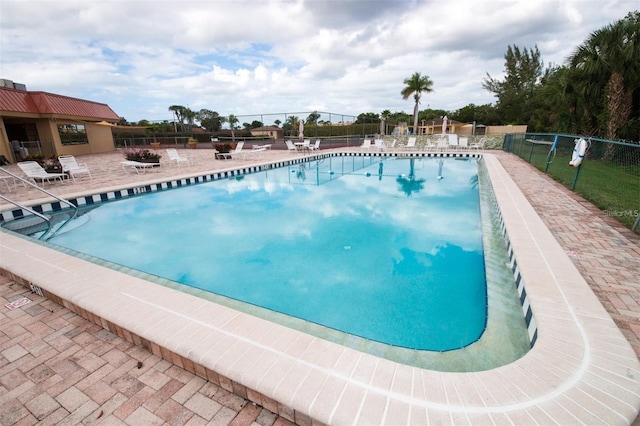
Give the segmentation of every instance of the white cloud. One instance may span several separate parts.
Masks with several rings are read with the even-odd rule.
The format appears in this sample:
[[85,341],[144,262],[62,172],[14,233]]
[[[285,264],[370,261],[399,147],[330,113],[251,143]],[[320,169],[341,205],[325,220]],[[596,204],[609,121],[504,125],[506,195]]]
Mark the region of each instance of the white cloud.
[[169,105],[180,104],[194,109],[207,108],[225,115],[321,110],[349,115],[386,110],[412,112],[413,104],[400,97],[404,79],[417,71],[430,76],[434,83],[434,92],[424,96],[422,107],[452,110],[470,104],[492,103],[495,98],[480,85],[487,73],[500,78],[504,67],[503,57],[508,45],[531,48],[537,45],[545,62],[559,64],[593,31],[623,17],[638,6],[634,1],[620,0],[523,1],[519,0],[429,2],[420,0],[340,1],[291,0],[203,1],[37,1],[3,0],[0,4],[0,77],[26,84],[30,90],[40,90],[107,103],[120,115],[132,121],[170,119]]

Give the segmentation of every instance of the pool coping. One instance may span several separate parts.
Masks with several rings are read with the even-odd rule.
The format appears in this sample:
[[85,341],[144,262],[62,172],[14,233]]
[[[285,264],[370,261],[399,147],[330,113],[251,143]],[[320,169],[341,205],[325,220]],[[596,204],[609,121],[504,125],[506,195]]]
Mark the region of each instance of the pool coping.
[[63,254],[5,232],[0,233],[0,268],[35,290],[130,341],[149,348],[152,352],[298,423],[313,420],[328,424],[410,423],[493,423],[509,421],[515,423],[630,423],[636,418],[640,404],[640,364],[629,344],[565,253],[495,157],[485,153],[485,160],[513,256],[512,267],[519,275],[527,296],[525,304],[536,324],[537,338],[530,352],[514,363],[488,371],[472,373],[446,373],[411,367],[366,354],[184,294]]

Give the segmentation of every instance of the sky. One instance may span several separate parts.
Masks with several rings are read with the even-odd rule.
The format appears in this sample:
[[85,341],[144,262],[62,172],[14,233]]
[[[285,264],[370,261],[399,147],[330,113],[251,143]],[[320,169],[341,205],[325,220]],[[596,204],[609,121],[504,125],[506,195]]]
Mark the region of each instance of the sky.
[[[337,122],[365,112],[413,112],[414,98],[402,100],[403,81],[417,71],[433,80],[432,93],[423,93],[420,109],[456,110],[469,104],[482,105],[496,102],[495,96],[481,86],[488,74],[501,80],[504,70],[504,55],[509,45],[532,49],[537,45],[544,63],[559,65],[594,31],[623,18],[628,12],[639,9],[637,0],[508,0],[490,1],[468,0],[203,0],[199,1],[161,0],[0,0],[0,78],[25,84],[30,91],[43,91],[107,104],[128,122],[173,120],[169,106],[180,105],[195,111],[206,108],[224,116],[235,114],[243,123],[257,119],[269,126],[282,112],[305,118],[310,111],[321,111],[321,119]],[[342,120],[324,113],[343,115]]]

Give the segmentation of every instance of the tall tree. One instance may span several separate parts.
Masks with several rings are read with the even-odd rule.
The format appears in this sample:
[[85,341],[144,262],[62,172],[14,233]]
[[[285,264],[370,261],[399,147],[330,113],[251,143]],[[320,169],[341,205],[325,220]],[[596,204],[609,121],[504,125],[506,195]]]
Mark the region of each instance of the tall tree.
[[[169,111],[172,111],[175,116],[176,121],[175,122],[179,123],[181,133],[182,132],[184,131],[184,112],[186,108],[184,106],[178,105],[173,105],[168,108]],[[178,129],[174,127],[174,131],[178,132]]]
[[[579,102],[589,107],[590,103],[581,102],[583,94],[578,91],[574,81],[571,77],[571,70],[565,66],[559,67],[554,67],[545,81],[540,92],[542,102],[546,105],[549,116],[549,124],[547,130],[553,130],[566,133],[575,133],[584,132],[585,125],[582,119],[583,115]],[[586,134],[593,134],[593,129]]]
[[605,123],[605,137],[609,139],[617,139],[619,131],[629,120],[633,105],[633,93],[640,88],[640,12],[635,11],[629,13],[625,18],[601,29],[594,31],[585,42],[576,49],[569,59],[570,66],[578,88],[585,96],[592,94],[594,98],[600,94],[604,95],[599,98],[604,99]]
[[183,110],[183,117],[185,121],[186,119],[187,129],[188,132],[192,132],[193,127],[197,114],[196,112],[195,112],[188,107]]
[[406,85],[401,92],[402,98],[406,100],[412,95],[413,95],[415,102],[413,117],[413,134],[416,134],[418,122],[419,108],[420,101],[422,92],[429,93],[433,91],[432,87],[433,83],[427,75],[423,76],[418,72],[416,72],[409,78],[405,79],[403,83]]
[[300,118],[294,115],[291,115],[286,118],[285,124],[283,124],[283,130],[287,131],[290,135],[295,135],[298,130],[299,126]]
[[196,118],[200,123],[202,127],[211,132],[216,132],[220,130],[221,126],[226,120],[226,118],[219,115],[218,112],[206,109],[202,109],[196,114]]
[[[196,117],[196,113],[187,107],[182,106],[178,105],[173,105],[168,108],[168,110],[173,112],[176,118],[177,123],[179,123],[180,127],[180,131],[184,132],[187,131],[191,131],[194,121]],[[186,124],[189,127],[185,127]],[[178,131],[177,127],[175,130]]]
[[[496,125],[500,123],[500,121],[495,108],[491,104],[479,105],[480,106],[471,103],[455,111],[449,112],[441,111],[431,115],[429,117],[439,117],[445,115],[454,120],[466,123],[471,123],[475,121],[477,124],[492,125]],[[431,121],[428,117],[427,121]]]
[[355,123],[362,124],[378,122],[379,120],[379,116],[377,113],[373,112],[366,112],[368,113],[363,113],[359,114],[356,118]]
[[228,124],[229,123],[232,135],[232,141],[235,142],[235,132],[236,126],[239,121],[239,120],[235,115],[231,114],[230,114],[227,119]]
[[526,48],[522,50],[517,46],[508,46],[505,56],[505,79],[502,81],[491,77],[488,73],[482,84],[485,89],[496,94],[497,100],[496,107],[505,124],[528,124],[532,122],[535,109],[535,92],[540,86],[540,81],[543,75],[544,64],[540,58],[540,53],[537,46],[530,50]]
[[322,115],[317,112],[313,112],[308,115],[306,121],[305,119],[305,124],[310,125],[314,124],[321,116]]

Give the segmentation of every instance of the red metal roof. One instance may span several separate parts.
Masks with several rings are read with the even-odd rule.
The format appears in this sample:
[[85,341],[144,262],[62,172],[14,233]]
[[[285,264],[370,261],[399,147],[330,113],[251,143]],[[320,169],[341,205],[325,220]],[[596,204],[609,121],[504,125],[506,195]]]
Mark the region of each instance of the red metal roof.
[[108,105],[91,101],[43,92],[32,92],[0,87],[0,113],[21,113],[72,118],[93,119],[109,121],[119,121],[119,117]]

